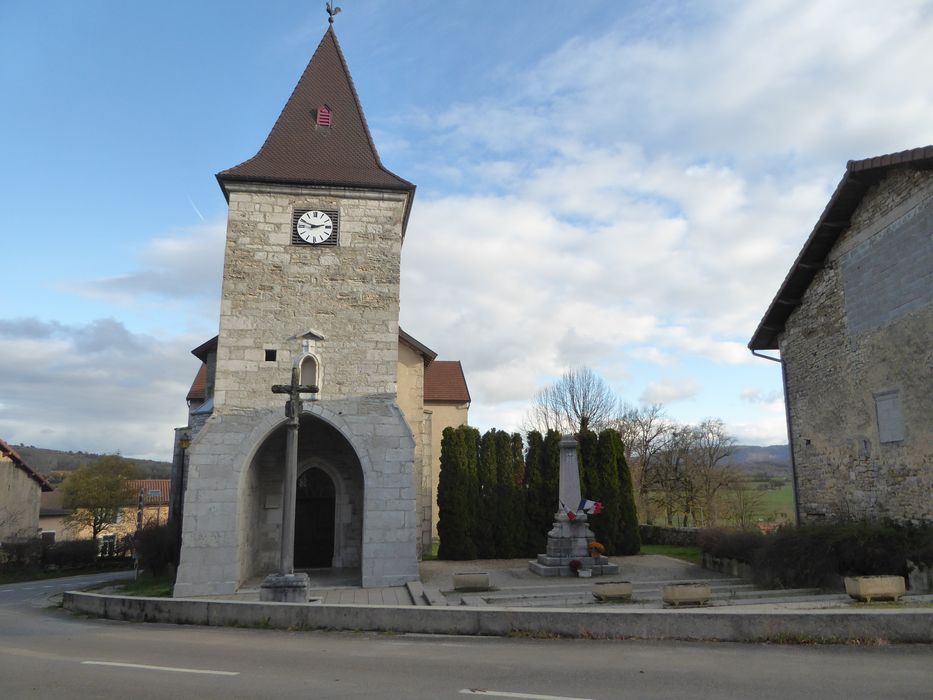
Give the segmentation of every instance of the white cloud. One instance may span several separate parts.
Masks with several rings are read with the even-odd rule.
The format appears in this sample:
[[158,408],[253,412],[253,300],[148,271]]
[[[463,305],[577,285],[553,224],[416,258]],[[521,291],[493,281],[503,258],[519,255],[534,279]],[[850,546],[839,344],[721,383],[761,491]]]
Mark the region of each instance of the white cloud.
[[63,285],[80,294],[124,305],[136,305],[149,300],[161,304],[168,300],[176,303],[201,302],[206,298],[216,298],[219,294],[222,272],[225,225],[217,221],[188,228],[175,234],[153,239],[139,255],[136,270],[125,274],[87,281],[69,282]]
[[782,394],[777,391],[764,391],[756,387],[745,387],[740,393],[739,398],[744,401],[755,404],[772,404],[776,402],[783,402]]
[[699,392],[701,387],[695,380],[688,378],[682,379],[669,379],[649,384],[639,398],[640,403],[649,405],[657,403],[666,405],[671,403],[695,398]]
[[5,398],[0,408],[0,433],[6,440],[52,448],[107,452],[119,451],[128,456],[162,459],[170,459],[173,428],[186,423],[185,395],[199,364],[187,351],[201,340],[181,337],[168,341],[129,332],[122,323],[111,319],[100,319],[88,324],[70,325],[33,319],[0,320],[0,394]]

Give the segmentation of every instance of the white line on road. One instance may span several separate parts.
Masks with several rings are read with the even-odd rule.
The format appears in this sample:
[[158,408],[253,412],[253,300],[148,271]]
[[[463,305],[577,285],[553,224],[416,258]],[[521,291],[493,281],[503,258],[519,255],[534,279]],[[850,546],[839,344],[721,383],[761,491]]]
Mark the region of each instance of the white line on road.
[[111,666],[116,667],[163,671],[182,673],[203,674],[211,675],[232,676],[239,675],[239,672],[222,671],[158,666],[141,664],[115,662],[93,661],[82,661],[81,664],[86,665]]
[[515,698],[519,698],[531,700],[589,700],[591,699],[566,696],[561,696],[521,693],[501,691],[470,689],[460,689],[459,694],[486,696],[491,696]]
[[0,593],[12,592],[15,589],[2,589],[1,591],[0,589]]

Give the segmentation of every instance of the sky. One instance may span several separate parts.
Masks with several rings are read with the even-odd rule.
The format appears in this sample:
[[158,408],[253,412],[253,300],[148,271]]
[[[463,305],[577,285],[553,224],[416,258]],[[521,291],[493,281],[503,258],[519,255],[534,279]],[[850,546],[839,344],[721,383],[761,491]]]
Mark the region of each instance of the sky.
[[[933,92],[924,86],[933,69],[933,5],[901,1],[622,2],[612,1],[338,0],[337,33],[380,155],[391,171],[419,185],[402,255],[401,326],[444,359],[461,359],[473,399],[469,421],[480,428],[518,429],[535,392],[571,367],[589,366],[630,404],[661,403],[678,422],[720,417],[740,443],[786,443],[780,365],[752,356],[745,346],[845,170],[845,162],[933,143]],[[189,351],[217,333],[226,203],[213,175],[256,154],[327,27],[323,0],[160,2],[3,0],[0,11],[0,436],[11,443],[168,460],[175,428],[187,422],[185,395],[200,364]]]

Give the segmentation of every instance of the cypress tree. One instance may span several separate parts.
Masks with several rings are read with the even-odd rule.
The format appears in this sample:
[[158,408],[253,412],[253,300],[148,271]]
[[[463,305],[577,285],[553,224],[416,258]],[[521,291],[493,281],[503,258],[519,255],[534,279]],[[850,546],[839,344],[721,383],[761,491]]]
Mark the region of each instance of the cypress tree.
[[447,427],[442,434],[440,467],[437,498],[439,511],[438,532],[440,542],[438,556],[442,559],[460,560],[475,558],[476,553],[470,533],[471,511],[469,468],[464,449],[466,436],[463,430]]
[[496,532],[499,520],[498,505],[498,479],[496,431],[491,429],[482,436],[479,449],[477,472],[478,490],[474,514],[475,520],[474,539],[478,556],[482,558],[495,558],[497,554],[497,537]]
[[478,500],[479,489],[478,478],[478,469],[480,442],[481,436],[477,429],[467,426],[458,427],[462,434],[463,455],[465,466],[465,474],[466,486],[464,492],[464,497],[469,505],[469,512],[467,516],[468,532],[474,554],[476,556],[475,536],[478,525],[478,520],[476,504]]
[[544,441],[540,432],[532,431],[528,433],[528,449],[525,457],[524,480],[526,521],[526,535],[525,554],[531,556],[545,552],[546,542],[546,535],[551,526],[553,515],[551,507],[544,492],[543,481],[542,461],[544,454]]
[[603,511],[592,519],[592,528],[597,539],[605,546],[607,554],[617,554],[620,542],[619,538],[622,518],[619,481],[617,468],[621,447],[618,432],[604,429],[598,436],[598,459],[596,477],[599,499],[603,505]]
[[[585,498],[596,500],[601,500],[598,466],[598,436],[592,431],[585,429],[578,434],[578,459],[580,471],[581,495]],[[566,503],[566,507],[570,510],[575,510],[579,504]]]
[[521,540],[517,536],[520,531],[520,514],[514,511],[516,490],[514,462],[511,437],[505,431],[495,431],[497,479],[495,519],[495,531],[496,553],[499,558],[511,558],[518,555]]
[[555,515],[560,508],[558,501],[559,497],[560,449],[561,434],[555,430],[549,430],[544,439],[541,466],[542,477],[541,482],[542,490],[539,498],[543,508],[548,512],[551,523]]
[[621,515],[617,537],[616,553],[623,555],[634,555],[639,553],[641,541],[633,485],[630,470],[626,461],[620,436],[616,432],[615,439],[617,446],[617,470],[619,485]]

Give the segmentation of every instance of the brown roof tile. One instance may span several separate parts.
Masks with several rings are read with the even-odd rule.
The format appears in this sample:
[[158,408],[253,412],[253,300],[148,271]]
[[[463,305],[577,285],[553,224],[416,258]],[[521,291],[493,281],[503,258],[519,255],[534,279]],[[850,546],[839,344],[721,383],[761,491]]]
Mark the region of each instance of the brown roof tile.
[[46,492],[54,489],[44,476],[31,468],[16,451],[12,446],[0,438],[0,453],[11,461],[19,468],[40,485],[42,491]]
[[451,361],[435,360],[425,368],[424,385],[424,402],[451,402],[465,403],[471,401],[470,395],[460,361]]
[[[392,173],[382,165],[364,117],[360,102],[335,34],[332,28],[327,31],[263,145],[254,157],[216,175],[226,196],[226,183],[234,181],[265,182],[376,188],[414,192],[416,186]],[[328,127],[316,126],[315,119],[317,109],[324,106],[330,107],[333,124]]]

